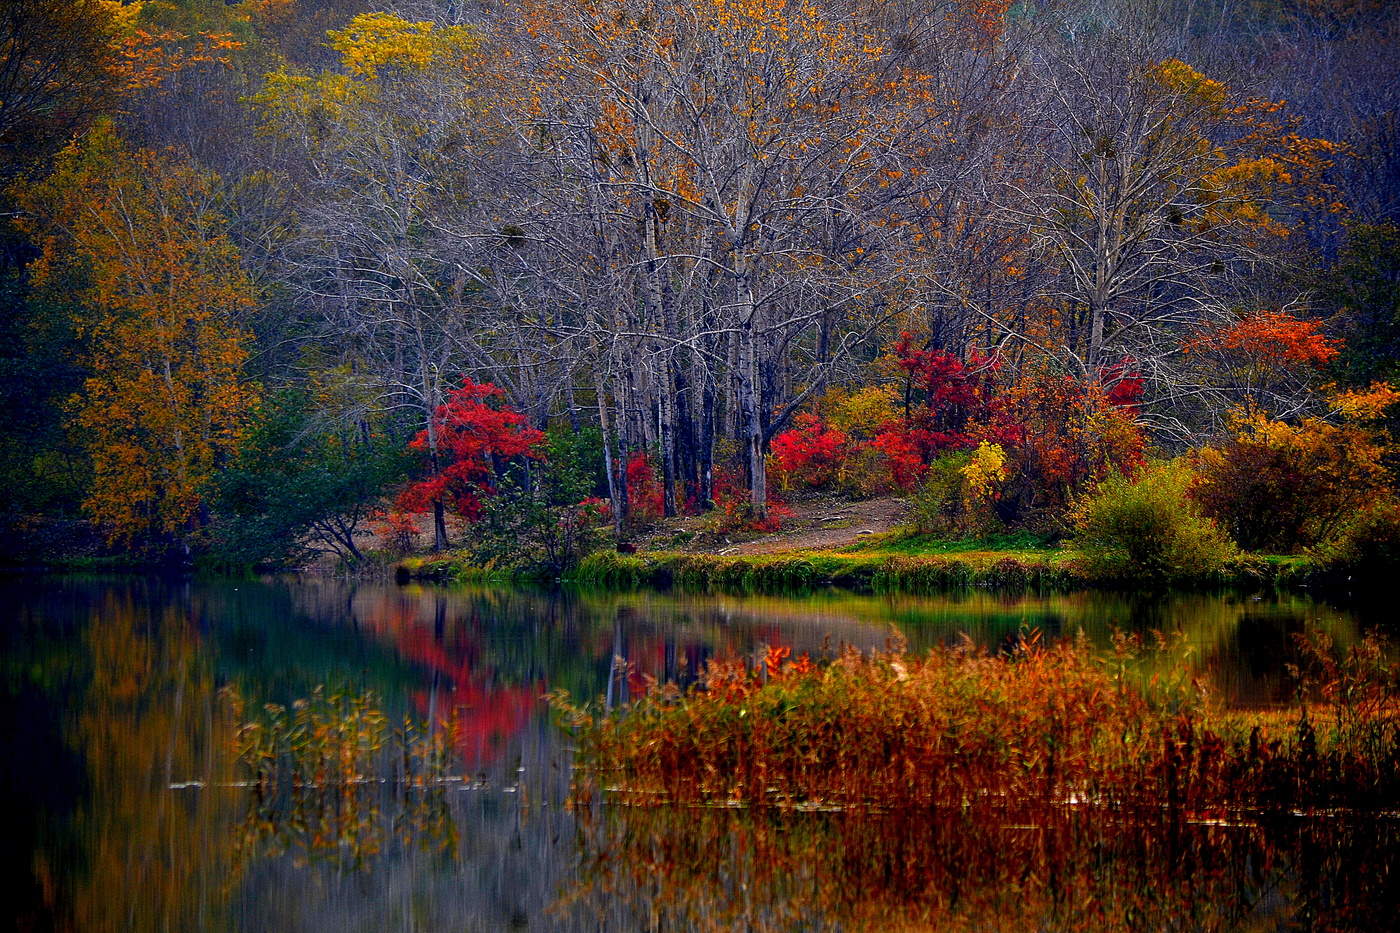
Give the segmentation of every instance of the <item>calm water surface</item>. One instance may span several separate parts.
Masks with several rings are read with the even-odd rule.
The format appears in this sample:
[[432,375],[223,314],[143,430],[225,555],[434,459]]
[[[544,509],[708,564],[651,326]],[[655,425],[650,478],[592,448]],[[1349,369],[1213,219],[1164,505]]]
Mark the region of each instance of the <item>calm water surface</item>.
[[[961,814],[845,815],[561,806],[569,779],[569,751],[540,698],[550,690],[622,703],[650,676],[685,681],[712,656],[750,653],[773,644],[813,653],[845,643],[873,649],[900,638],[916,648],[964,636],[991,647],[1011,643],[1027,626],[1107,644],[1114,629],[1171,632],[1196,676],[1227,703],[1262,707],[1287,699],[1291,634],[1316,624],[1345,645],[1376,620],[1299,597],[1063,595],[1007,599],[983,593],[937,598],[822,595],[798,599],[432,589],[309,577],[238,583],[57,578],[0,581],[0,774],[6,828],[0,838],[7,892],[0,915],[20,930],[777,930],[951,927],[966,929],[1383,929],[1393,922],[1399,834],[1394,819],[1356,814],[1241,825],[1222,819],[1170,825],[1118,825],[1110,814],[1063,813],[986,824]],[[376,693],[391,715],[436,718],[456,709],[455,781],[423,790],[376,783],[286,803],[260,798],[232,761],[233,723],[224,689],[235,688],[251,709],[308,696],[317,686]]]

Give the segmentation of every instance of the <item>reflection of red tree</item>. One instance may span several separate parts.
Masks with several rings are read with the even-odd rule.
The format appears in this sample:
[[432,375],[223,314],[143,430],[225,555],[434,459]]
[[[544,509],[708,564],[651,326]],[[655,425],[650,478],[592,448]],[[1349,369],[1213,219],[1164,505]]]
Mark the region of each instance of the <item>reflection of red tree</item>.
[[[681,663],[692,675],[697,674],[710,657],[730,658],[744,656],[751,664],[756,663],[759,656],[742,647],[739,640],[729,637],[712,646],[698,640],[675,642],[662,633],[631,634],[625,639],[623,649],[626,665],[626,686],[630,697],[638,697],[646,692],[648,676],[660,683],[679,677]],[[792,642],[777,625],[758,626],[750,634],[753,646],[780,647],[792,648]],[[668,668],[668,644],[673,654],[673,665]]]
[[[470,766],[486,764],[497,758],[510,738],[522,731],[541,706],[542,688],[537,686],[523,687],[486,687],[458,682],[450,698],[452,707],[458,710],[454,743],[459,752]],[[427,692],[420,691],[413,697],[421,712],[426,713],[430,701]]]
[[435,638],[430,627],[417,621],[390,627],[387,632],[403,656],[440,676],[441,681],[436,699],[428,688],[413,692],[411,697],[418,713],[444,719],[456,711],[455,746],[471,768],[496,760],[512,737],[524,730],[533,715],[542,709],[541,700],[545,688],[538,684],[507,686],[494,683],[494,678],[477,670],[477,645],[466,641],[451,643]]
[[[397,593],[361,598],[356,604],[358,624],[394,646],[398,654],[433,675],[409,695],[418,715],[444,721],[456,710],[457,728],[453,744],[472,770],[496,761],[510,742],[527,728],[533,717],[544,714],[543,695],[549,686],[542,678],[523,685],[502,685],[481,652],[482,620],[474,614],[463,615],[462,606],[409,598]],[[616,629],[600,626],[579,631],[578,651],[600,663],[599,675],[618,650],[629,665],[618,686],[624,688],[624,700],[645,693],[647,676],[663,681],[697,676],[711,657],[742,657],[755,664],[762,657],[752,651],[759,646],[798,648],[791,635],[779,624],[720,626],[705,633],[638,626],[633,619],[619,641]]]

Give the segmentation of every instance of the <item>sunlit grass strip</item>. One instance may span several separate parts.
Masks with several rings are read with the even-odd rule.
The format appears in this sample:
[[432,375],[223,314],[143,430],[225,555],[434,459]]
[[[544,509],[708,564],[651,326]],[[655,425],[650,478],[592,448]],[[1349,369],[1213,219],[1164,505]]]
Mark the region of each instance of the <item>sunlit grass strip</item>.
[[1212,709],[1186,679],[1143,686],[1120,654],[1105,661],[1081,643],[1040,644],[1032,639],[1011,654],[991,655],[968,645],[934,650],[921,658],[898,650],[867,655],[848,650],[824,666],[774,652],[757,670],[737,661],[711,664],[700,684],[686,693],[659,687],[620,714],[560,704],[579,741],[580,793],[609,790],[637,802],[755,806],[868,808],[1044,805],[1179,809],[1197,814],[1227,810],[1350,805],[1393,805],[1400,797],[1400,714],[1395,701],[1396,667],[1358,660],[1357,650],[1378,650],[1371,639],[1311,685],[1317,695],[1333,693],[1323,708],[1299,706],[1284,727]]
[[498,583],[529,582],[539,579],[538,574],[526,572],[518,568],[502,567],[486,567],[473,563],[470,554],[465,551],[444,551],[439,553],[402,559],[395,566],[395,576],[402,582],[417,580],[445,583],[493,582]]
[[[650,587],[738,593],[800,592],[829,587],[859,591],[933,593],[965,587],[982,587],[1010,590],[1066,590],[1098,586],[1120,586],[1134,581],[1097,579],[1071,554],[1060,552],[1006,554],[987,552],[915,556],[797,552],[757,556],[728,556],[661,552],[633,555],[604,551],[587,556],[568,579],[580,584],[619,589]],[[1306,582],[1307,569],[1296,562],[1246,558],[1232,564],[1225,572],[1195,582],[1204,586],[1236,586],[1254,589]]]
[[958,586],[1051,587],[1069,588],[1088,584],[1071,563],[1058,563],[1045,559],[1027,561],[994,555],[972,560],[941,557],[900,557],[799,552],[758,556],[726,556],[661,552],[643,555],[623,555],[612,552],[599,552],[587,557],[570,577],[572,582],[617,588],[664,587],[727,592],[791,592],[830,587],[862,591],[879,590],[907,592],[936,591]]

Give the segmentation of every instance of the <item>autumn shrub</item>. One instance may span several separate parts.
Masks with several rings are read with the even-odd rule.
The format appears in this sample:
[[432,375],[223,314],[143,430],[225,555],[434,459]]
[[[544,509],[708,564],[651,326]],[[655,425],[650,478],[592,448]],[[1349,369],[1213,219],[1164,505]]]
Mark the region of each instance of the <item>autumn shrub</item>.
[[780,530],[784,522],[793,516],[793,510],[781,501],[770,499],[762,515],[758,514],[746,491],[717,490],[715,494],[715,509],[706,515],[705,527],[710,533],[720,535],[740,533],[771,533]]
[[391,553],[402,556],[412,552],[418,533],[418,523],[413,517],[395,509],[382,509],[370,514],[369,530],[384,544]]
[[1058,532],[1070,503],[1094,483],[1115,472],[1131,475],[1145,463],[1145,438],[1134,420],[1140,380],[1115,374],[1112,388],[1039,366],[1029,366],[1001,389],[983,417],[968,428],[980,441],[997,445],[1008,453],[1007,480],[999,490],[997,509],[1004,521]]
[[998,445],[983,442],[975,450],[944,454],[929,465],[919,490],[910,498],[914,530],[919,534],[981,535],[993,531],[999,524],[993,507],[1008,476],[1006,452]]
[[1332,537],[1307,553],[1314,564],[1327,577],[1374,585],[1382,583],[1390,584],[1395,573],[1400,571],[1400,501],[1388,496],[1358,512],[1347,520]]
[[653,522],[664,515],[664,490],[659,471],[651,456],[646,451],[636,451],[628,458],[625,470],[628,496],[628,518],[643,523]]
[[1195,456],[1192,498],[1246,550],[1289,554],[1329,539],[1351,515],[1367,507],[1388,489],[1389,478],[1382,461],[1384,451],[1372,433],[1358,424],[1333,425],[1314,417],[1291,425],[1259,414],[1239,418],[1232,437],[1220,446],[1203,448]]
[[917,430],[903,425],[880,432],[871,443],[870,447],[879,457],[879,473],[889,476],[892,487],[906,492],[917,488],[923,477],[927,466],[926,455],[930,445],[923,443]]
[[1190,498],[1191,473],[1185,464],[1176,462],[1153,465],[1131,479],[1120,474],[1111,475],[1075,504],[1070,514],[1075,530],[1074,544],[1083,554],[1093,575],[1112,579],[1140,579],[1163,580],[1201,578],[1219,574],[1237,551],[1221,530]]
[[705,515],[704,525],[707,532],[717,535],[767,533],[778,531],[786,521],[794,515],[793,511],[770,491],[764,514],[758,514],[738,470],[731,468],[722,468],[715,471],[713,500],[715,508]]

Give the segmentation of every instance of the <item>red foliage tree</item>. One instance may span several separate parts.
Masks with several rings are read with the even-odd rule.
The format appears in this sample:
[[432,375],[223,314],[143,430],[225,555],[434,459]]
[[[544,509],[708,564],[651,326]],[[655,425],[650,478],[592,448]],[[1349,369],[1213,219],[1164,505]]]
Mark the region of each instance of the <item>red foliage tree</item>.
[[1103,388],[1105,400],[1110,404],[1136,412],[1145,390],[1145,381],[1141,373],[1136,367],[1136,361],[1130,357],[1126,357],[1119,363],[1104,367],[1100,371],[1099,381]]
[[626,476],[628,496],[629,516],[644,521],[653,521],[662,517],[664,513],[664,492],[657,469],[650,456],[644,451],[636,451],[629,457],[626,467]]
[[849,452],[851,441],[845,432],[828,427],[819,415],[801,414],[795,420],[795,427],[774,437],[771,447],[775,460],[777,478],[785,489],[796,483],[812,487],[824,486],[835,478]]
[[899,367],[907,373],[907,404],[905,418],[885,426],[871,444],[885,456],[895,484],[906,489],[916,485],[928,463],[941,454],[974,446],[978,440],[966,431],[970,421],[984,419],[988,412],[992,396],[991,378],[999,368],[996,359],[973,352],[963,359],[943,350],[914,348],[912,335],[905,331],[894,348]]
[[507,407],[492,407],[487,400],[503,395],[502,390],[491,383],[479,384],[465,378],[462,386],[449,394],[446,402],[435,411],[431,427],[419,432],[409,444],[413,450],[431,451],[434,436],[439,461],[431,475],[409,486],[399,497],[399,507],[408,512],[425,512],[438,502],[446,504],[468,521],[475,521],[480,515],[483,496],[491,494],[496,462],[517,457],[541,459],[539,447],[545,439],[543,432],[527,427],[526,417]]

